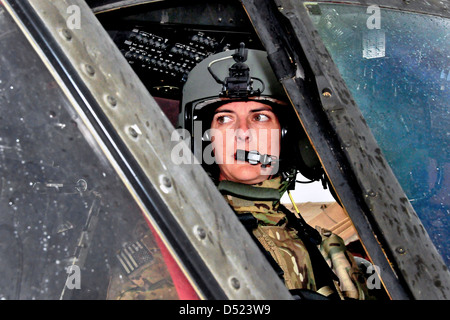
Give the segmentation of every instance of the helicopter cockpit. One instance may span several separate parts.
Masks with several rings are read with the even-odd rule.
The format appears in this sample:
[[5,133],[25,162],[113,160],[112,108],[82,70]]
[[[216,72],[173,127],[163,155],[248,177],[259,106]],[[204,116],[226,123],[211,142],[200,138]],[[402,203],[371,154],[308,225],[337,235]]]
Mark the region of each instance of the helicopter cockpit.
[[367,283],[377,299],[446,299],[449,292],[449,201],[448,111],[450,71],[448,53],[449,6],[445,3],[410,3],[406,1],[302,1],[280,0],[200,1],[73,0],[61,2],[5,0],[0,2],[0,268],[0,299],[293,299],[267,260],[223,201],[213,181],[200,166],[173,163],[169,157],[176,142],[171,137],[178,127],[184,87],[193,68],[217,54],[238,52],[239,48],[265,51],[271,68],[291,103],[297,138],[295,183],[280,201],[313,227],[319,226],[339,235],[371,282]]

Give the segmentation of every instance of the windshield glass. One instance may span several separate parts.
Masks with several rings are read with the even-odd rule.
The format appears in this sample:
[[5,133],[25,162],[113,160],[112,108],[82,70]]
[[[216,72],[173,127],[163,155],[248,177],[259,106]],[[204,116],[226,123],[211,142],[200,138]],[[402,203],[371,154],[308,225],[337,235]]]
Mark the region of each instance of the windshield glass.
[[0,300],[19,299],[33,300],[66,299],[179,299],[172,276],[173,265],[158,237],[154,235],[137,204],[122,182],[86,126],[75,111],[73,106],[17,26],[0,4],[0,275]]
[[450,200],[449,193],[450,180],[449,135],[450,121],[448,104],[450,100],[450,20],[444,18],[385,9],[374,6],[363,6],[317,3],[306,4],[311,18],[380,146],[386,158],[430,236],[448,266],[450,262],[449,213]]

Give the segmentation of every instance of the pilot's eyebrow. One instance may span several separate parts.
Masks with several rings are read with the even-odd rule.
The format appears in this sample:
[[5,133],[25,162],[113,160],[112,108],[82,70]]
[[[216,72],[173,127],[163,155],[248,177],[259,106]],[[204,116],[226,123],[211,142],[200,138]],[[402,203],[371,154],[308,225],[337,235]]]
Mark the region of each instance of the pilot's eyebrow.
[[227,109],[218,110],[216,109],[214,113],[215,114],[224,112],[227,113],[234,113],[234,111]]
[[[251,110],[248,112],[254,113],[264,111],[268,111],[273,112],[273,111],[271,107],[262,107],[260,108]],[[227,109],[218,110],[216,109],[214,113],[215,114],[224,112],[225,113],[235,113],[235,111]]]
[[273,112],[272,108],[268,107],[261,107],[263,108],[253,109],[255,110],[251,110],[249,111],[253,113],[258,112],[265,111],[269,111],[273,113]]

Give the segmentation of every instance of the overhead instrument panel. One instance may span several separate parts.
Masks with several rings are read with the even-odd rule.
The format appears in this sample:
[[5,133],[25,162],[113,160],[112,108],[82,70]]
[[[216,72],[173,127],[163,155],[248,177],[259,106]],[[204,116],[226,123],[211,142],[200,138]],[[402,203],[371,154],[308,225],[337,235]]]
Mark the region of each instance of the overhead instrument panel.
[[175,5],[171,7],[166,7],[160,3],[156,3],[103,11],[104,5],[93,9],[98,18],[133,69],[153,96],[179,100],[182,88],[190,71],[195,65],[210,55],[220,52],[239,48],[239,43],[244,42],[247,48],[259,49],[263,48],[245,12],[239,2],[228,3],[221,1],[206,4],[193,2],[189,4]]
[[125,31],[117,32],[114,39],[127,60],[146,86],[157,96],[178,96],[180,89],[187,78],[189,71],[198,63],[210,55],[223,49],[215,38],[208,35],[202,32],[193,32],[184,34],[183,39],[175,39],[146,31],[138,28],[134,28],[130,31]]

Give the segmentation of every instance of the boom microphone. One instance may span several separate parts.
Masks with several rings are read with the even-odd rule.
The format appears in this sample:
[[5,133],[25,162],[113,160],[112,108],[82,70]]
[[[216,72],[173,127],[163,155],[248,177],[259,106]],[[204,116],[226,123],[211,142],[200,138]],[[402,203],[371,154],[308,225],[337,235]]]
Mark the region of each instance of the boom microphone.
[[253,165],[255,165],[259,163],[261,163],[261,167],[264,168],[278,161],[276,156],[274,156],[267,154],[261,154],[257,151],[256,150],[248,151],[238,149],[237,151],[236,149],[236,154],[235,159],[238,160],[242,161],[246,161]]

